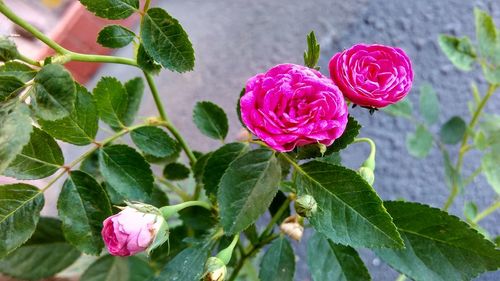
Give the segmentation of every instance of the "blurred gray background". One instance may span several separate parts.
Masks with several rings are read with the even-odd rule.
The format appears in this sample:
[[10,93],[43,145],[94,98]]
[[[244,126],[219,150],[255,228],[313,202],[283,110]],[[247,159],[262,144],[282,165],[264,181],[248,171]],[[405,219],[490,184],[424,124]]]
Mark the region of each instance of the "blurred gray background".
[[[470,83],[474,81],[484,90],[484,82],[478,69],[470,73],[457,71],[440,51],[437,42],[438,35],[443,33],[474,36],[473,7],[477,6],[490,12],[500,25],[500,0],[473,1],[463,0],[316,0],[312,1],[294,0],[271,1],[267,0],[238,1],[232,0],[170,0],[158,2],[183,24],[193,43],[196,54],[196,64],[195,71],[183,74],[164,72],[156,79],[169,115],[195,149],[205,151],[216,148],[219,143],[202,136],[192,123],[192,108],[198,100],[210,100],[222,106],[230,117],[230,139],[235,137],[240,128],[236,115],[235,106],[239,92],[248,78],[279,63],[302,63],[302,56],[305,46],[305,36],[309,31],[314,30],[322,47],[320,65],[324,74],[328,75],[327,65],[331,55],[358,42],[387,44],[403,48],[412,59],[416,76],[413,90],[408,97],[414,104],[418,103],[418,88],[425,82],[432,84],[438,93],[441,104],[440,125],[452,116],[459,115],[469,120],[467,101],[471,98]],[[358,108],[350,111],[364,126],[361,136],[372,137],[378,145],[376,179],[375,188],[385,200],[401,198],[441,207],[449,193],[444,182],[441,153],[434,148],[427,159],[415,159],[408,154],[405,147],[405,135],[415,129],[409,121],[393,118],[379,111],[371,117],[367,111]],[[462,216],[463,201],[476,201],[481,209],[491,203],[495,195],[481,175],[459,198],[450,210],[455,215]],[[362,250],[363,258],[369,268],[374,280],[394,280],[398,275],[368,251]],[[105,65],[88,86],[94,86],[100,76],[113,75],[125,80],[141,74],[133,69],[115,65]],[[368,147],[362,144],[352,145],[343,155],[346,165],[357,168],[368,153]],[[296,280],[310,280],[305,259],[305,241],[294,244],[298,254]],[[500,234],[500,215],[498,212],[480,223],[494,236]],[[156,111],[151,97],[147,94],[141,112],[142,116],[154,115]],[[475,169],[480,164],[472,152],[466,159],[465,168],[466,173]],[[496,95],[492,100],[486,111],[498,113],[500,108],[500,96]],[[478,280],[500,280],[500,272],[483,274]],[[119,50],[118,55],[131,56],[132,48]],[[431,129],[436,133],[439,128],[435,126]]]

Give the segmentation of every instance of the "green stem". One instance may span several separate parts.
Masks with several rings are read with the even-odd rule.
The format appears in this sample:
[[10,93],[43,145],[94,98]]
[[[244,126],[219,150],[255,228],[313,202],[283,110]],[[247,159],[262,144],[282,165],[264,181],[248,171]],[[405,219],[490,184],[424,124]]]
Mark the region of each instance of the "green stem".
[[157,180],[168,188],[174,192],[184,201],[189,201],[191,198],[191,196],[183,190],[176,185],[162,178],[158,177],[156,177]]
[[150,6],[150,4],[151,0],[146,0],[144,5],[143,12],[146,13]]
[[25,56],[21,54],[18,54],[17,59],[26,63],[30,64],[34,66],[40,67],[41,66],[39,62]]
[[482,171],[482,167],[480,166],[470,174],[464,181],[463,186],[465,187],[469,185]]
[[370,146],[370,153],[368,157],[362,165],[362,167],[366,167],[371,169],[373,172],[375,169],[375,164],[376,146],[374,142],[374,141],[369,138],[358,138],[354,139],[353,143],[357,143],[364,142],[368,143]]
[[168,218],[174,214],[177,213],[182,210],[189,207],[196,206],[202,207],[208,210],[211,210],[211,206],[208,202],[200,201],[188,201],[175,205],[161,207],[160,210],[165,218]]
[[181,146],[189,159],[190,165],[193,168],[197,160],[194,154],[191,150],[186,142],[180,134],[178,130],[170,123],[169,123],[164,126],[172,133],[173,137],[174,136]]
[[283,214],[287,209],[288,208],[291,201],[291,199],[289,195],[283,203],[278,210],[271,219],[264,231],[262,233],[261,237],[265,237],[269,235],[274,227],[274,226],[278,220],[282,217]]
[[235,247],[239,240],[240,234],[241,233],[236,233],[238,234],[234,235],[233,239],[230,245],[224,249],[219,252],[216,256],[218,258],[226,265],[229,264],[230,261]]
[[475,224],[476,224],[483,219],[492,213],[497,209],[500,208],[500,201],[497,201],[491,205],[480,213],[476,215],[476,217],[471,221]]
[[[458,174],[460,174],[462,167],[465,154],[468,151],[464,148],[468,146],[469,132],[473,130],[480,118],[482,112],[485,106],[497,88],[499,86],[497,85],[490,84],[488,90],[486,94],[479,103],[476,109],[473,114],[471,121],[469,123],[462,140],[457,161],[455,168]],[[454,181],[452,185],[452,190],[445,203],[443,209],[446,211],[451,206],[459,192],[458,182]]]
[[91,62],[100,63],[111,63],[129,65],[138,67],[138,66],[135,60],[127,58],[121,57],[101,55],[87,54],[83,54],[70,51],[68,51],[63,55],[67,57],[69,61]]

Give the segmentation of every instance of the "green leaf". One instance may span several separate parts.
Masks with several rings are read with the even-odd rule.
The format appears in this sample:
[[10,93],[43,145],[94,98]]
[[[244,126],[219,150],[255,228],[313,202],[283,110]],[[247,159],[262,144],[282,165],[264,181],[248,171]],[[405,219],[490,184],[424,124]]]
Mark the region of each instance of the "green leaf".
[[97,38],[97,42],[101,45],[105,47],[112,48],[121,48],[126,46],[133,41],[135,37],[135,33],[128,29],[122,26],[118,25],[110,25],[103,28],[99,33]]
[[39,179],[47,177],[55,173],[60,167],[64,165],[64,158],[61,149],[55,140],[49,135],[43,131],[35,127],[34,127],[29,141],[22,150],[10,164],[4,172],[5,175],[19,179],[27,180],[32,179]]
[[112,189],[129,200],[144,201],[148,199],[152,191],[154,181],[150,167],[143,157],[132,148],[125,145],[112,145],[99,149],[99,164],[100,170],[107,184]]
[[19,62],[13,61],[9,61],[11,62],[6,62],[5,64],[0,66],[0,76],[13,76],[25,83],[33,79],[35,76],[37,72],[27,65]]
[[413,115],[413,106],[411,102],[408,98],[403,99],[403,100],[396,103],[383,108],[381,109],[386,113],[387,113],[396,117],[403,117],[408,119],[412,119],[413,118],[412,113]]
[[19,183],[18,184],[4,185],[0,187],[0,219],[0,258],[4,257],[29,239],[33,233],[38,222],[41,210],[44,204],[44,198],[42,194],[35,186]]
[[307,246],[307,263],[313,279],[315,281],[333,280],[338,281],[361,281],[372,280],[367,269],[355,249],[350,247],[335,243],[328,239],[322,234],[315,232],[311,238],[309,238]]
[[27,243],[0,261],[0,272],[24,280],[38,280],[44,278],[50,277],[63,270],[75,262],[80,256],[80,252],[65,242],[64,238],[61,231],[61,221],[51,218],[41,218],[39,223],[33,236]]
[[465,218],[468,220],[466,221],[472,221],[476,216],[478,212],[478,210],[477,205],[473,202],[466,202],[464,206],[464,210],[463,210]]
[[476,35],[479,48],[481,55],[486,58],[491,60],[492,63],[498,65],[500,64],[500,37],[492,17],[486,12],[476,8],[474,9],[476,29]]
[[482,272],[497,270],[500,266],[500,251],[495,249],[494,244],[487,240],[465,223],[441,210],[417,203],[400,202],[385,202],[385,205],[405,241],[406,249],[379,249],[375,252],[387,263],[410,278],[417,281],[438,280],[471,280]]
[[144,48],[149,55],[156,61],[157,61],[164,67],[172,71],[183,72],[189,71],[193,69],[195,60],[193,48],[187,34],[177,20],[171,16],[164,10],[160,8],[150,8],[144,16],[141,25],[141,36]]
[[137,63],[141,69],[149,73],[156,74],[158,74],[161,70],[161,65],[159,64],[150,56],[149,55],[144,48],[143,44],[140,44],[138,48],[136,57]]
[[154,272],[150,265],[142,259],[134,256],[128,257],[117,257],[109,255],[105,255],[90,265],[80,278],[81,281],[142,281],[147,280],[153,276],[154,276]]
[[173,258],[179,253],[187,247],[187,242],[183,239],[188,236],[188,228],[184,225],[180,225],[169,229],[170,233],[168,243],[165,243],[160,246],[152,251],[150,255],[151,261],[160,264],[165,264]]
[[281,237],[272,242],[270,246],[262,258],[261,262],[260,267],[259,277],[261,281],[273,281],[277,280],[286,281],[293,281],[293,278],[295,270],[295,257],[293,249],[288,240],[282,236]]
[[466,128],[467,126],[464,120],[461,117],[455,116],[451,118],[441,127],[440,134],[441,141],[446,144],[456,144],[461,141],[463,137],[466,132]]
[[334,153],[346,148],[350,144],[351,144],[359,133],[361,126],[352,116],[349,116],[347,125],[345,130],[343,134],[339,138],[335,140],[333,144],[327,148],[326,152],[322,155],[319,144],[312,144],[297,148],[296,158],[300,160],[313,158],[320,157]]
[[93,92],[100,118],[110,126],[120,128],[125,126],[122,121],[127,111],[128,103],[128,95],[126,90],[122,84],[115,78],[111,77],[102,77]]
[[217,198],[219,202],[221,223],[227,235],[233,234],[242,231],[257,220],[268,208],[278,190],[278,186],[281,178],[281,171],[278,161],[273,152],[267,149],[259,149],[250,151],[238,158],[230,164],[220,181]]
[[150,281],[176,280],[177,281],[188,281],[199,280],[202,276],[204,270],[204,266],[206,261],[208,257],[209,252],[205,247],[198,245],[183,250],[172,259],[163,269],[156,278],[155,278]]
[[97,16],[103,18],[116,20],[117,19],[124,19],[130,16],[135,12],[139,10],[139,0],[79,0],[89,11],[93,13]]
[[217,219],[212,212],[202,207],[196,206],[191,207],[183,209],[179,213],[180,218],[183,222],[185,226],[189,227],[189,228],[200,232],[205,233],[212,229],[217,223]]
[[24,82],[13,76],[6,76],[0,75],[0,104],[1,104],[15,97],[19,94],[21,89],[24,89],[25,84],[24,83]]
[[312,161],[300,166],[302,168],[297,172],[296,184],[299,191],[298,196],[307,194],[313,196],[318,205],[318,210],[309,219],[315,229],[337,243],[358,247],[378,248],[383,247],[392,247],[399,248],[404,246],[402,241],[389,215],[385,210],[381,200],[371,186],[354,171],[338,166],[316,161]]
[[498,156],[498,149],[493,149],[493,150],[485,154],[482,159],[482,169],[485,176],[488,182],[496,193],[500,195],[500,159]]
[[242,143],[231,143],[223,146],[217,150],[212,153],[208,159],[204,168],[203,176],[202,180],[207,194],[211,194],[216,195],[219,183],[222,177],[226,170],[233,161],[245,153],[249,151],[249,145]]
[[147,126],[136,129],[131,132],[131,137],[133,141],[140,150],[147,154],[157,157],[168,157],[174,155],[179,149],[179,144],[160,128],[152,126]]
[[486,135],[485,134],[482,130],[478,130],[476,133],[476,135],[474,137],[474,144],[478,150],[484,151],[488,146],[489,144],[489,142]]
[[99,255],[104,245],[101,236],[102,222],[108,217],[112,215],[111,204],[105,191],[94,178],[84,172],[78,171],[71,171],[70,175],[64,184],[58,200],[57,205],[59,216],[63,223],[63,230],[67,241],[86,254],[95,255]]
[[314,32],[315,31],[312,31],[308,34],[307,39],[307,45],[308,47],[303,56],[304,58],[304,63],[307,67],[319,70],[319,67],[316,67],[317,64],[319,60],[320,52],[320,46],[317,42]]
[[194,177],[197,183],[198,183],[202,182],[204,174],[204,171],[207,163],[212,154],[212,152],[208,152],[210,153],[207,153],[198,158],[193,168],[193,171]]
[[440,48],[443,52],[453,64],[459,69],[465,71],[470,71],[472,68],[472,66],[476,59],[476,51],[469,38],[465,36],[466,37],[459,38],[454,36],[444,35],[440,35],[438,40]]
[[426,157],[429,153],[433,145],[433,137],[431,133],[427,130],[425,126],[419,125],[416,130],[415,133],[411,133],[407,135],[406,140],[406,146],[408,151],[411,155],[415,157],[422,158]]
[[224,111],[220,107],[213,103],[206,101],[202,102],[198,102],[195,107],[193,113],[193,120],[199,130],[205,135],[214,139],[219,139],[224,140],[227,135],[228,131],[228,120],[226,115]]
[[2,174],[9,165],[22,150],[25,145],[29,142],[33,127],[31,124],[30,112],[29,108],[26,104],[17,102],[0,107],[0,125],[0,174]]
[[73,110],[76,94],[75,83],[70,73],[62,66],[58,64],[49,64],[41,69],[34,78],[35,83],[32,89],[32,93],[35,96],[32,102],[36,113],[41,119],[48,120],[57,120],[68,116]]
[[190,173],[190,169],[184,165],[180,163],[175,162],[173,163],[168,164],[164,167],[163,174],[163,175],[166,179],[171,180],[182,180],[188,178]]
[[139,110],[144,91],[145,86],[142,78],[138,77],[130,80],[125,83],[125,87],[127,94],[127,106],[122,118],[123,123],[127,126],[132,125],[134,121]]
[[77,93],[74,108],[68,117],[53,121],[39,120],[42,129],[57,139],[76,145],[87,145],[93,142],[97,133],[98,127],[98,118],[97,107],[92,96],[83,86],[76,84],[76,91]]
[[4,62],[12,60],[18,57],[19,55],[16,44],[11,40],[8,37],[0,36],[0,61]]
[[429,84],[424,84],[420,89],[420,102],[419,107],[421,115],[428,125],[432,125],[438,121],[440,108],[439,107],[439,102],[438,97],[432,86]]

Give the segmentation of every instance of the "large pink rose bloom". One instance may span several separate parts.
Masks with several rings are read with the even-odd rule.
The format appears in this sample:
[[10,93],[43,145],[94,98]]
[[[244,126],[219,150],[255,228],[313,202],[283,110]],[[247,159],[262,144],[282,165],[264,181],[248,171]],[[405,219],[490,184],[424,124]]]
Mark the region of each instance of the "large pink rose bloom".
[[107,218],[103,223],[102,236],[110,254],[117,256],[130,256],[146,250],[150,245],[154,239],[163,221],[162,217],[152,214],[148,214],[140,212],[133,208],[128,207],[117,214]]
[[250,131],[275,150],[283,152],[292,150],[296,147],[314,143],[321,143],[327,146],[332,144],[334,140],[341,136],[345,129],[347,123],[348,113],[347,106],[339,89],[326,77],[317,71],[303,66],[291,64],[281,64],[272,68],[265,73],[259,74],[249,79],[246,85],[245,92],[240,101],[242,120]]
[[333,56],[329,64],[331,78],[349,100],[358,105],[368,107],[377,108],[381,108],[397,102],[404,98],[411,89],[413,80],[413,72],[411,62],[408,56],[402,49],[381,45],[367,45],[359,44],[348,49]]

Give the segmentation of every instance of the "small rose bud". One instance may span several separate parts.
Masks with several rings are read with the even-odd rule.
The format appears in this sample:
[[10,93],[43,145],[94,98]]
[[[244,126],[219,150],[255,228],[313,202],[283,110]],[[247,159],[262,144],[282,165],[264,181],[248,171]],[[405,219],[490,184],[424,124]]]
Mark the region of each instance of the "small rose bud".
[[304,228],[299,221],[299,217],[297,215],[293,215],[287,218],[281,223],[280,228],[282,232],[291,238],[297,241],[300,241],[303,235],[304,229]]
[[302,195],[304,196],[299,196],[296,200],[294,206],[297,213],[298,214],[303,217],[309,217],[317,211],[317,204],[315,199],[310,195]]
[[[147,213],[140,211],[136,208],[130,206],[125,208],[117,214],[107,218],[103,223],[102,236],[109,253],[116,256],[130,256],[146,250],[152,244],[161,228],[166,221],[160,214],[151,213]],[[141,205],[143,208],[145,205]]]
[[226,266],[222,260],[216,257],[210,257],[207,261],[205,265],[205,270],[204,281],[223,281],[227,273],[227,269]]
[[359,170],[359,174],[368,184],[373,185],[375,177],[373,170],[367,167],[361,167]]

